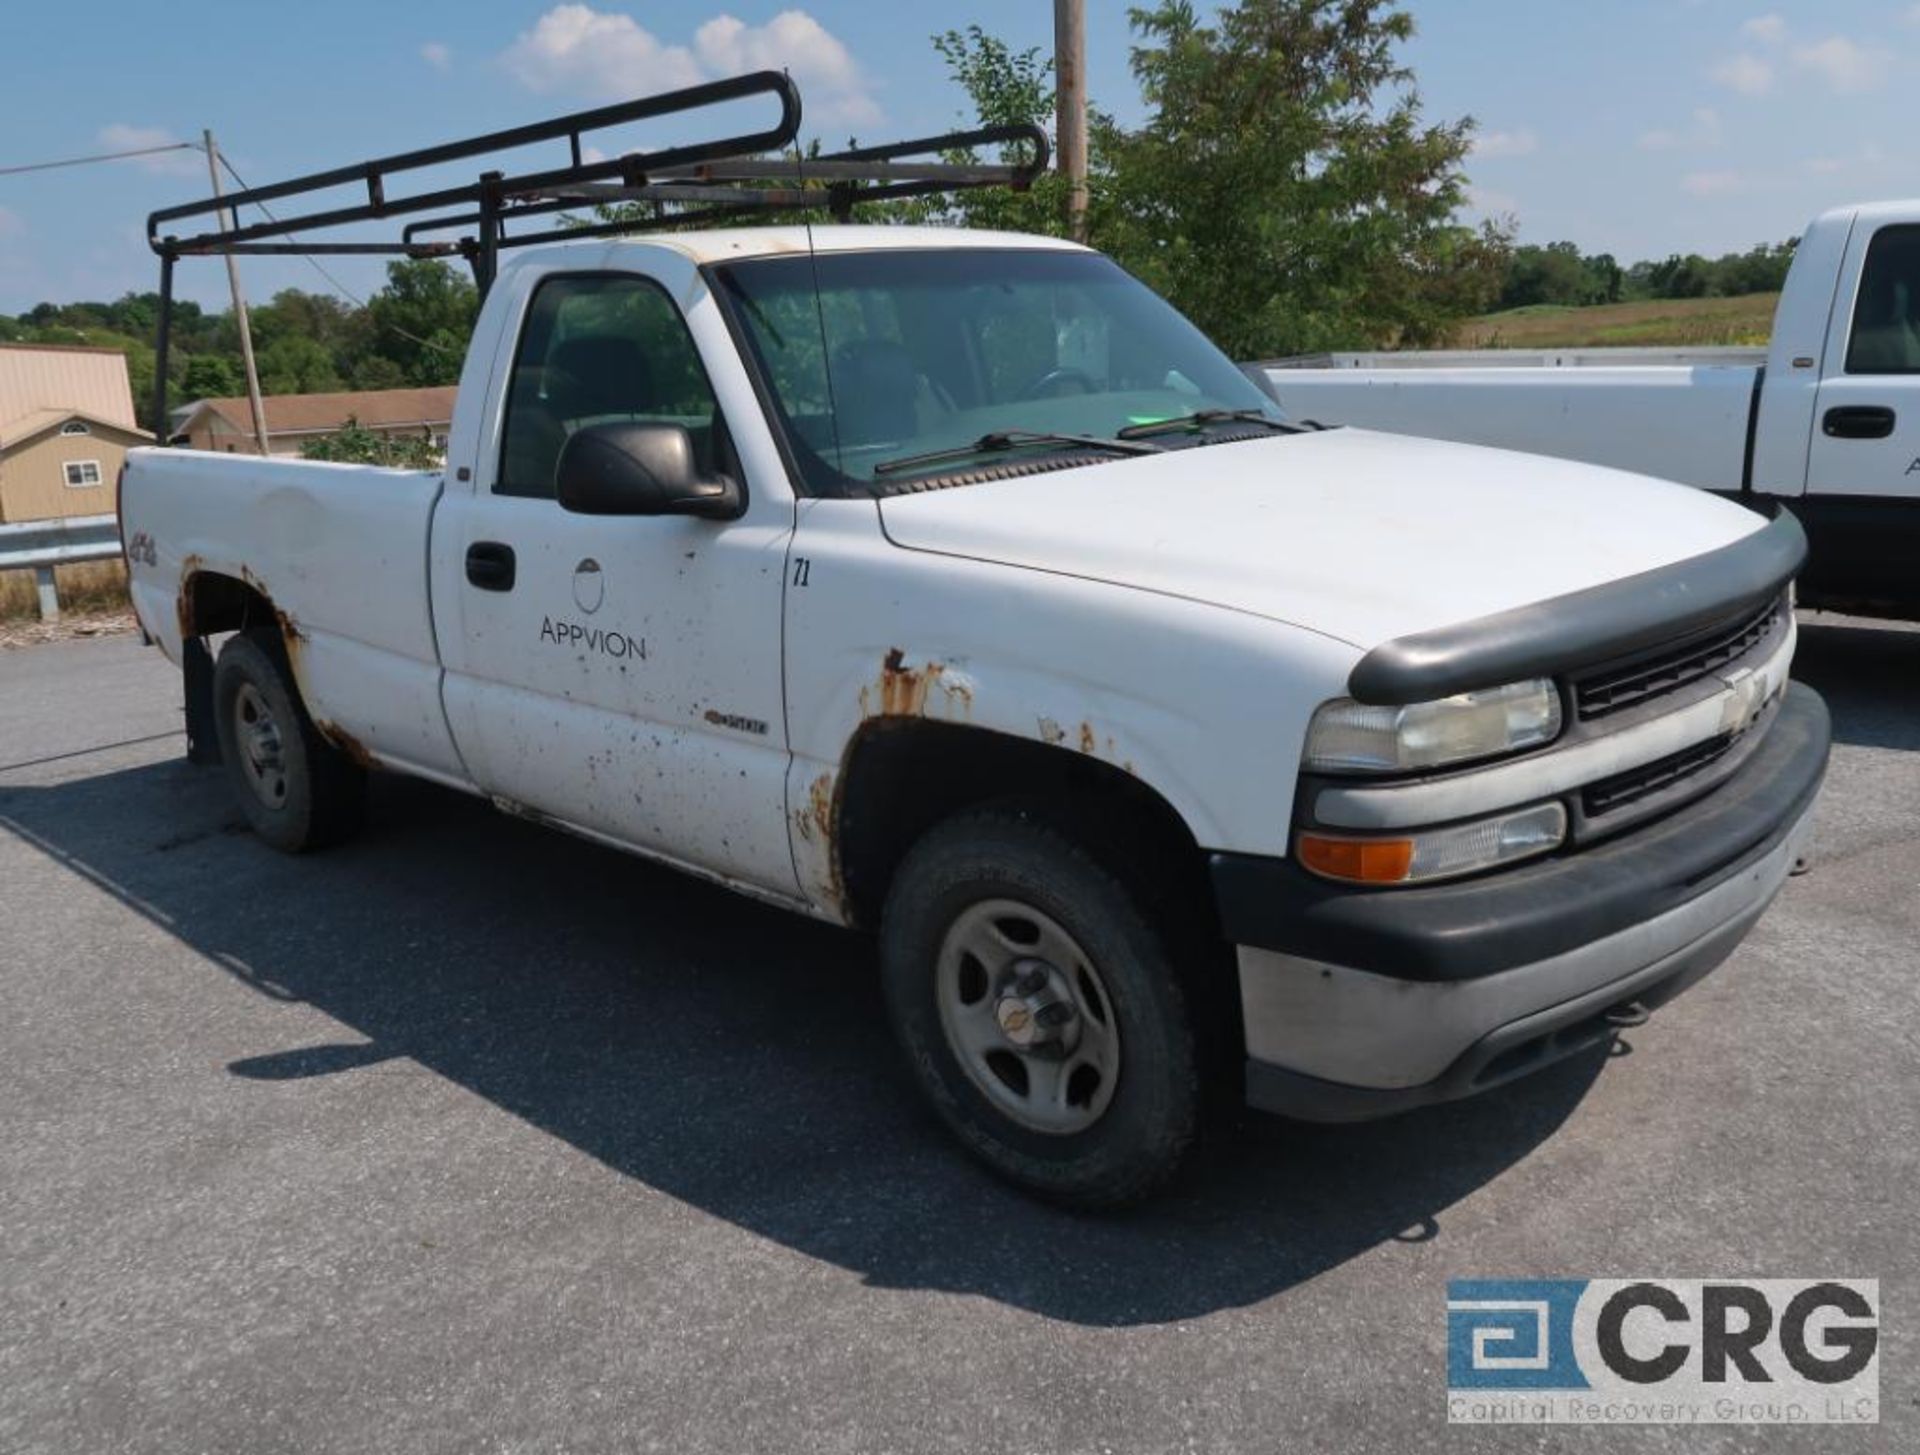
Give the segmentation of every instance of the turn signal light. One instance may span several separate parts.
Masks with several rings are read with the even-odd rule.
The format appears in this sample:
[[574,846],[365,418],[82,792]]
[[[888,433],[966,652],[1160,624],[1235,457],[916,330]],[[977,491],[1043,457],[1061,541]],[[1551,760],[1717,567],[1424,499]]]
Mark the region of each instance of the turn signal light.
[[1450,878],[1550,852],[1565,842],[1568,821],[1565,809],[1556,801],[1487,818],[1433,829],[1423,829],[1403,838],[1342,837],[1303,831],[1296,840],[1298,858],[1304,867],[1325,877],[1367,884],[1405,884]]
[[1412,839],[1366,839],[1334,838],[1305,833],[1298,837],[1297,850],[1302,865],[1315,872],[1333,878],[1366,883],[1400,883],[1408,878],[1412,868],[1415,846]]

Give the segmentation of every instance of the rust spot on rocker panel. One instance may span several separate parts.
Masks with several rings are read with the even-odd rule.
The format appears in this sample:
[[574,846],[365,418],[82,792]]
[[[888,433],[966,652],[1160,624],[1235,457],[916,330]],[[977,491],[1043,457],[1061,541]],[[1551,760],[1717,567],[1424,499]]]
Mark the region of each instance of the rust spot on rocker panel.
[[362,769],[371,770],[377,766],[372,754],[354,737],[336,724],[328,721],[315,721],[315,728],[328,742]]

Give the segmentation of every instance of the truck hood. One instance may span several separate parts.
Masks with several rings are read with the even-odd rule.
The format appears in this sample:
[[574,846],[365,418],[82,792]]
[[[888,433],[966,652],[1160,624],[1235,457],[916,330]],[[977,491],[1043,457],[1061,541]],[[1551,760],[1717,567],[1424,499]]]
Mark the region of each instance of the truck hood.
[[901,547],[1053,572],[1181,597],[1294,624],[1369,649],[1388,640],[1552,598],[1711,551],[1764,526],[1759,515],[1694,489],[1600,467],[1507,451],[1350,429],[1198,447],[880,501],[887,537]]

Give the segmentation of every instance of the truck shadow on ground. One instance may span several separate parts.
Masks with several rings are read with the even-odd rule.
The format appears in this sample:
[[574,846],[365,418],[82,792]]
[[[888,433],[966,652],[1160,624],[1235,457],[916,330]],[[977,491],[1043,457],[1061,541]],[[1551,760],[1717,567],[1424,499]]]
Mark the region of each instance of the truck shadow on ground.
[[1801,613],[1792,676],[1819,690],[1831,709],[1835,741],[1860,746],[1920,750],[1920,632],[1894,625],[1878,625],[1821,613]]
[[234,1076],[278,1080],[346,1075],[397,1056],[410,1058],[626,1175],[762,1236],[856,1272],[875,1285],[967,1292],[1084,1325],[1119,1326],[1181,1320],[1270,1297],[1387,1240],[1445,1239],[1445,1210],[1526,1155],[1570,1115],[1606,1059],[1594,1052],[1490,1097],[1356,1128],[1313,1128],[1253,1117],[1215,1142],[1173,1194],[1124,1216],[1078,1217],[1035,1204],[976,1170],[922,1106],[887,1031],[869,942],[495,813],[480,803],[413,781],[379,779],[368,835],[347,849],[293,861],[238,830],[222,775],[174,761],[48,787],[0,789],[0,821],[203,953],[206,975],[231,974],[265,996],[317,1006],[365,1042],[267,1047],[229,1066]]

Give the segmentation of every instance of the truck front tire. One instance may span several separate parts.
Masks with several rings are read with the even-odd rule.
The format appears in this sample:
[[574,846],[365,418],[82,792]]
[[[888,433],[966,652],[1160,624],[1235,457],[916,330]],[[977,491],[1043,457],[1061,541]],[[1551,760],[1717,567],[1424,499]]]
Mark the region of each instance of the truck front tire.
[[1174,1175],[1194,1138],[1202,1101],[1195,1032],[1167,939],[1129,887],[1120,860],[1042,809],[1005,805],[964,813],[932,829],[909,853],[890,886],[881,930],[881,963],[890,1016],[917,1078],[940,1115],[966,1146],[999,1175],[1049,1200],[1090,1209],[1136,1202]]
[[267,631],[236,633],[223,647],[215,665],[212,691],[216,729],[225,769],[245,818],[256,835],[283,852],[297,853],[329,846],[353,835],[363,820],[366,789],[366,771],[321,736],[301,700],[280,641]]

